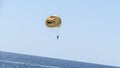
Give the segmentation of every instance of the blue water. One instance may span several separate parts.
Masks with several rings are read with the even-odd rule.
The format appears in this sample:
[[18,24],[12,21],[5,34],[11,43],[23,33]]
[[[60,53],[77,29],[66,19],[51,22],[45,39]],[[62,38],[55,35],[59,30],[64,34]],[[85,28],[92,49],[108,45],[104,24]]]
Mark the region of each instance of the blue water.
[[120,68],[120,67],[109,66],[105,65],[94,64],[81,62],[72,61],[66,60],[57,59],[44,57],[34,56],[29,55],[17,54],[13,53],[3,52],[0,51],[0,68]]

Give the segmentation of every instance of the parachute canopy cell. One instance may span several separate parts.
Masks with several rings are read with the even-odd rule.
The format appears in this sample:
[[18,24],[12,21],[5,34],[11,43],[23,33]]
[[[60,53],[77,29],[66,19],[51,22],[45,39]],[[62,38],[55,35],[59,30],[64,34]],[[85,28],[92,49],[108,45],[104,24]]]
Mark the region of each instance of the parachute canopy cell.
[[50,28],[59,27],[60,27],[61,23],[61,18],[60,17],[56,15],[51,15],[53,16],[49,16],[46,20],[46,26]]

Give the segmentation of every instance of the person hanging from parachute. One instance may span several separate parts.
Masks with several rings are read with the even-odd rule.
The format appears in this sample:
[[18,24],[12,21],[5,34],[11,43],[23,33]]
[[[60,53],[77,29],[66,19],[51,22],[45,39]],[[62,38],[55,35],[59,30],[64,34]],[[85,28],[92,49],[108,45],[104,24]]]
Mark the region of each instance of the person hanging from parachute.
[[[56,15],[51,15],[53,16],[49,16],[46,20],[46,26],[49,28],[60,28],[61,24],[61,22],[62,22],[60,17]],[[57,39],[59,39],[59,35],[57,35]]]

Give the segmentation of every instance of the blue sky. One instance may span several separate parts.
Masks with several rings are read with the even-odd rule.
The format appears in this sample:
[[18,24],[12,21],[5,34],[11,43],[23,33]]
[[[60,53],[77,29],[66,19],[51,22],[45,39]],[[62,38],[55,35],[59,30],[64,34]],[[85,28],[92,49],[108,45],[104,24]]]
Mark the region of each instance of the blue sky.
[[[86,62],[111,65],[117,66],[120,66],[120,53],[119,55],[120,49],[120,0],[68,0],[17,0],[0,0],[0,51],[4,51],[11,52],[26,54],[41,56],[57,58],[64,59],[79,61]],[[57,29],[50,29],[45,26],[45,19],[49,16],[54,14],[59,15],[62,19],[62,25],[60,29],[59,28],[60,34],[60,39],[58,40],[57,41],[55,32],[56,33]]]

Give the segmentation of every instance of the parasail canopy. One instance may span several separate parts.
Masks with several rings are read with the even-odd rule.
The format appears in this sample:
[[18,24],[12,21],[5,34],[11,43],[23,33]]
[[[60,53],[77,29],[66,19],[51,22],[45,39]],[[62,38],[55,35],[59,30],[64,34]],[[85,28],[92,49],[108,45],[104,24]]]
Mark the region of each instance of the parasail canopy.
[[51,15],[53,16],[49,16],[46,20],[46,26],[50,28],[60,27],[61,25],[61,18],[60,17],[56,15]]

